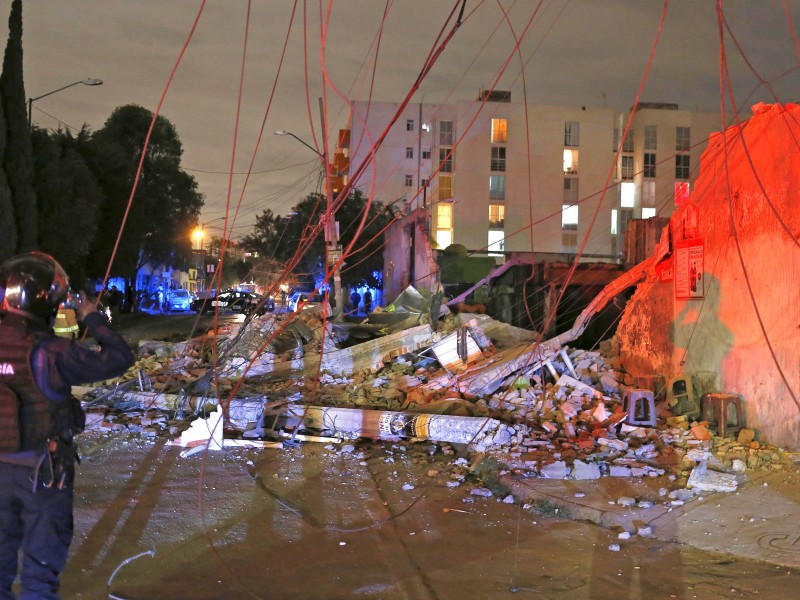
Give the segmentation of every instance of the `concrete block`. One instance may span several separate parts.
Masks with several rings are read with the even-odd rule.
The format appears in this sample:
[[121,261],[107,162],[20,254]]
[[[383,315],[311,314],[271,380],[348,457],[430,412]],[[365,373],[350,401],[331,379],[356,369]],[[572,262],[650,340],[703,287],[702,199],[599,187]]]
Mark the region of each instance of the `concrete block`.
[[567,464],[563,461],[559,461],[543,466],[540,471],[542,477],[548,479],[565,479],[567,476]]
[[580,460],[574,460],[573,467],[572,477],[577,480],[599,479],[601,475],[600,470],[598,465],[593,463],[586,463]]
[[694,468],[691,473],[687,482],[687,487],[701,491],[716,492],[735,492],[738,484],[735,475],[708,470],[706,464],[701,464]]

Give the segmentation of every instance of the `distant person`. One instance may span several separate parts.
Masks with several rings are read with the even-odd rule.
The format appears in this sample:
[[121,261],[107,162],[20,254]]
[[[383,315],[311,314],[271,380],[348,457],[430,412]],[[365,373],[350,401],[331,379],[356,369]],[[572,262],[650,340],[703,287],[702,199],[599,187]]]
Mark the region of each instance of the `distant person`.
[[110,289],[104,295],[103,299],[107,305],[113,315],[119,312],[121,296],[121,294],[116,286],[112,285]]
[[364,293],[363,300],[364,310],[367,315],[371,312],[372,304],[372,297],[371,293],[368,288]]
[[127,284],[125,291],[125,297],[124,312],[134,312],[135,308],[135,295],[134,291],[133,286]]
[[68,284],[66,272],[53,257],[37,251],[10,258],[0,269],[0,599],[13,599],[12,587],[19,571],[21,586],[20,599],[58,600],[59,575],[65,566],[73,533],[73,477],[77,453],[73,438],[84,426],[85,418],[79,402],[71,397],[71,386],[105,380],[122,375],[135,361],[127,342],[108,327],[106,320],[82,291],[72,299],[78,316],[99,346],[99,351],[76,340],[55,336],[51,329],[59,307],[67,299]]
[[352,307],[352,314],[358,314],[359,305],[361,301],[361,296],[356,289],[351,294],[350,298]]
[[158,286],[156,293],[156,298],[157,307],[160,313],[164,313],[165,295],[162,286]]

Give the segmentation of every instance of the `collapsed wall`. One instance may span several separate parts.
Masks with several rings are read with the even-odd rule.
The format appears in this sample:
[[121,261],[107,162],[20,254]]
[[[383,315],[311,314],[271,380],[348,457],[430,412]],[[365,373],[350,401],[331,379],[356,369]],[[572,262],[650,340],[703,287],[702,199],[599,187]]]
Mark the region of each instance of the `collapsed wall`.
[[797,331],[800,326],[799,278],[800,254],[800,105],[756,105],[750,120],[713,136],[702,158],[700,176],[687,202],[676,210],[669,225],[669,245],[664,234],[656,273],[638,286],[621,319],[618,329],[621,362],[630,373],[642,375],[684,376],[704,377],[714,389],[740,395],[744,400],[747,426],[755,429],[762,440],[791,449],[800,447],[800,348]]

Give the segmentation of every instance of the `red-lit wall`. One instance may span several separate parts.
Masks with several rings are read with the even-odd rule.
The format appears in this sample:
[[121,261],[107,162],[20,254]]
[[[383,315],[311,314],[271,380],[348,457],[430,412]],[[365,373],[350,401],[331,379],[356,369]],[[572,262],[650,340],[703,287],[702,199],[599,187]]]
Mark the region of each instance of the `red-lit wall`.
[[[716,133],[702,157],[700,175],[687,205],[677,210],[670,221],[674,252],[662,266],[673,267],[673,279],[662,282],[655,274],[639,286],[625,310],[618,329],[622,363],[633,374],[690,375],[704,377],[713,372],[717,390],[739,394],[744,398],[747,426],[756,429],[759,439],[791,449],[800,449],[800,106],[795,104],[754,106],[754,116],[740,127],[734,124],[726,130],[727,145]],[[702,298],[676,299],[675,243],[689,239],[702,240],[703,256]]]

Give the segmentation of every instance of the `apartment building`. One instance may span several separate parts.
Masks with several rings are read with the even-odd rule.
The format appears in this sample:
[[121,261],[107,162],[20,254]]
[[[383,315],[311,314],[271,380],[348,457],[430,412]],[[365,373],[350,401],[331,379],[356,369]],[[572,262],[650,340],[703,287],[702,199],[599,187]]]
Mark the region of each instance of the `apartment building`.
[[355,177],[355,185],[378,201],[429,210],[430,235],[440,250],[454,243],[463,245],[472,253],[508,256],[534,252],[538,257],[573,255],[583,246],[583,261],[617,261],[622,254],[627,223],[633,218],[668,217],[690,194],[709,134],[722,128],[719,114],[680,110],[677,104],[641,103],[631,117],[627,136],[623,137],[630,115],[606,107],[538,105],[511,102],[510,92],[482,92],[477,100],[442,104],[401,104],[386,102],[354,102],[347,129],[342,131],[331,168],[335,190]]

